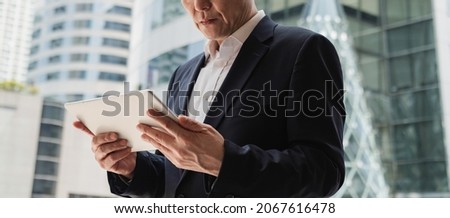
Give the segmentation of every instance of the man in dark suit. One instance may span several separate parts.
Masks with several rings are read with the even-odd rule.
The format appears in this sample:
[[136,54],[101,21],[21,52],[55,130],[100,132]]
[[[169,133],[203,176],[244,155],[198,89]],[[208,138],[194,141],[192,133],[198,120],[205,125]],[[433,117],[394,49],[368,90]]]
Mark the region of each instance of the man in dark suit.
[[[100,166],[107,170],[111,191],[118,195],[126,197],[325,197],[333,195],[342,185],[345,175],[342,140],[345,111],[343,103],[343,81],[340,63],[333,45],[324,37],[308,30],[295,27],[286,27],[276,24],[256,8],[254,0],[182,0],[183,5],[199,29],[208,40],[204,54],[199,55],[177,69],[170,82],[168,92],[168,105],[176,113],[180,115],[177,123],[155,111],[149,111],[148,115],[158,121],[164,128],[158,129],[142,124],[137,125],[144,139],[159,149],[154,155],[148,152],[132,153],[126,145],[126,140],[121,139],[114,133],[106,133],[93,136],[92,149]],[[82,123],[76,121],[75,126],[89,132]]]

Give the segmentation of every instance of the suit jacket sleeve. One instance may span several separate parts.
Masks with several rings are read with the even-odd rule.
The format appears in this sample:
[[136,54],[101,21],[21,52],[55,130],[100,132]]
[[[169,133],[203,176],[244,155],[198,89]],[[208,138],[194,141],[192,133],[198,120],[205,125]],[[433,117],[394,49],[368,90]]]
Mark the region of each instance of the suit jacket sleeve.
[[111,192],[117,195],[124,197],[162,197],[164,193],[164,163],[165,159],[162,155],[153,154],[149,152],[137,152],[136,167],[134,173],[134,177],[132,181],[127,185],[117,174],[109,172],[107,174]]
[[[342,140],[345,115],[343,100],[343,81],[341,68],[338,56],[332,44],[324,37],[313,33],[305,42],[298,53],[293,71],[291,75],[289,87],[294,93],[293,98],[289,99],[288,105],[296,109],[296,114],[287,114],[286,121],[287,136],[289,144],[287,149],[276,149],[264,150],[254,144],[238,145],[231,141],[226,140],[224,145],[225,153],[222,165],[218,176],[211,191],[211,197],[228,195],[254,197],[324,197],[333,195],[342,185],[345,175]],[[269,126],[266,128],[278,128]]]

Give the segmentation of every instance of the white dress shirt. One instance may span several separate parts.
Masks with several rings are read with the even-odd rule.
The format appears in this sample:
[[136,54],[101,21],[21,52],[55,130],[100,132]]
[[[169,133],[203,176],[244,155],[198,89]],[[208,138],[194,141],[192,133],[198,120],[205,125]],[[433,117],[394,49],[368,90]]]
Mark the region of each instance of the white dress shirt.
[[[221,86],[236,58],[243,44],[257,25],[265,15],[264,11],[261,10],[254,16],[250,20],[222,42],[223,43],[219,46],[216,40],[209,40],[206,42],[204,50],[206,59],[206,65],[201,70],[194,86],[192,94],[191,94],[188,106],[188,111],[189,117],[193,118],[199,122],[203,122],[217,92]],[[226,95],[226,92],[221,94]]]

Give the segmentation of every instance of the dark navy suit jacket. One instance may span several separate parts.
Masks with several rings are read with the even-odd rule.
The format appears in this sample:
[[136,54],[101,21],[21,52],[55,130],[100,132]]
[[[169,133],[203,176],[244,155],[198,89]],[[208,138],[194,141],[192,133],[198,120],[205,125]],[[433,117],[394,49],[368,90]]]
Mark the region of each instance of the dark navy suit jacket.
[[[284,27],[273,22],[268,17],[264,17],[244,43],[204,121],[218,130],[225,137],[223,162],[217,178],[206,174],[178,169],[160,154],[152,154],[148,152],[139,152],[133,180],[129,185],[124,184],[116,174],[108,173],[111,190],[115,194],[126,197],[324,197],[333,195],[341,186],[345,178],[344,155],[342,142],[345,113],[343,102],[343,79],[339,59],[334,47],[325,37],[311,31],[296,27]],[[171,79],[169,86],[168,105],[176,114],[186,114],[187,106],[192,89],[200,70],[205,64],[205,56],[201,54],[178,68]]]

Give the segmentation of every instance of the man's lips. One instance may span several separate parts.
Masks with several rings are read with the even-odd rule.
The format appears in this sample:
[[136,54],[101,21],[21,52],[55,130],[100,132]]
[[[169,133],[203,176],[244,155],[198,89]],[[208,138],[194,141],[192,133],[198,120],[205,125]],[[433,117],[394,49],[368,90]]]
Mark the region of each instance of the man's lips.
[[200,24],[205,25],[211,24],[217,20],[215,19],[202,19],[204,20],[199,21]]

